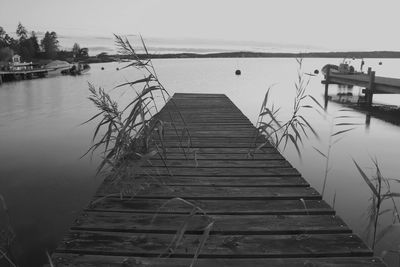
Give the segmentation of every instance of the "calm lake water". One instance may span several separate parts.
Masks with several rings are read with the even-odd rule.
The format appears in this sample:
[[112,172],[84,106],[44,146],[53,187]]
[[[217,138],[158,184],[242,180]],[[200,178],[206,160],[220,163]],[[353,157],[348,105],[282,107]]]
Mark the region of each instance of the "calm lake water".
[[[44,250],[53,250],[71,224],[74,218],[89,201],[102,179],[94,176],[98,157],[80,159],[91,143],[94,124],[79,125],[97,112],[88,99],[88,81],[109,90],[120,83],[144,76],[133,69],[115,70],[124,66],[118,63],[102,64],[93,64],[89,74],[75,77],[63,76],[9,83],[0,85],[0,192],[7,202],[12,223],[16,233],[17,254],[21,260],[20,266],[39,266],[46,260]],[[254,124],[267,88],[273,85],[271,98],[276,106],[281,106],[280,118],[287,118],[293,103],[294,89],[298,65],[294,59],[170,59],[153,61],[160,79],[169,92],[225,93]],[[371,192],[352,162],[353,157],[369,176],[374,174],[372,158],[377,158],[384,176],[399,179],[400,167],[399,163],[400,133],[399,127],[372,117],[369,126],[365,125],[366,115],[356,111],[347,111],[345,115],[354,117],[351,121],[359,124],[332,148],[329,174],[324,199],[331,205],[336,194],[335,208],[344,221],[367,241],[366,230],[368,223],[368,208],[371,203]],[[340,104],[329,102],[326,113],[322,114],[307,110],[304,114],[319,133],[321,139],[312,138],[304,142],[301,160],[291,146],[284,151],[284,155],[303,175],[310,184],[321,192],[325,168],[325,160],[312,149],[312,145],[323,151],[327,149],[332,116],[344,115]],[[371,66],[379,76],[400,77],[400,60],[382,60],[383,64],[378,66],[379,60],[367,60],[364,67]],[[385,250],[396,249],[400,243],[400,229],[396,227],[378,243],[376,252],[378,256]],[[303,72],[310,73],[328,63],[338,64],[340,59],[304,59]],[[308,92],[322,103],[324,87],[321,83],[322,75],[311,77]],[[374,103],[400,105],[400,95],[374,95]],[[131,90],[116,89],[111,93],[121,104],[126,103],[133,94]],[[331,84],[329,88],[329,95],[351,92],[355,96],[361,93],[361,88],[343,89]],[[381,229],[391,223],[391,213],[386,213],[380,220]],[[389,252],[384,258],[393,264],[398,258]],[[392,185],[392,191],[400,192],[400,183]],[[235,76],[234,72],[239,67],[242,71],[242,76]],[[388,201],[381,210],[391,207]],[[361,62],[355,61],[356,69]]]

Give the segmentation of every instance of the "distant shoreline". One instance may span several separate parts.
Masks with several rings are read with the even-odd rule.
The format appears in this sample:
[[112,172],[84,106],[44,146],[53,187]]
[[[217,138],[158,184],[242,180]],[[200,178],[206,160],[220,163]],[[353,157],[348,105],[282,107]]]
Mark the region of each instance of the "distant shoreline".
[[[264,52],[234,52],[212,53],[203,54],[195,53],[179,53],[157,54],[150,54],[148,55],[142,54],[137,55],[141,58],[162,59],[199,58],[355,58],[359,59],[364,58],[400,58],[400,52],[394,51],[368,51],[364,52],[356,51],[351,51],[347,52],[318,52],[296,53],[276,52],[278,53]],[[100,63],[118,61],[124,59],[129,59],[133,57],[122,55],[109,55],[101,57],[101,58],[94,56],[81,60],[85,63]]]
[[283,58],[287,57],[292,58],[300,57],[323,58],[385,58],[400,58],[400,52],[394,51],[369,51],[364,52],[350,51],[348,52],[317,52],[297,53],[275,52],[277,53],[267,52],[234,52],[212,53],[203,54],[193,53],[185,53],[163,54],[151,54],[150,56],[153,58],[211,58],[250,57],[272,57]]

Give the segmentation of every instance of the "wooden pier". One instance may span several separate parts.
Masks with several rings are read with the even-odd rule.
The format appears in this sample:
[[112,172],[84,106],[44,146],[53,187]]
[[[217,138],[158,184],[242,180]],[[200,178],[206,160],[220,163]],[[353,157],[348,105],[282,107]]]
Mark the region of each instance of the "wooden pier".
[[41,68],[37,69],[20,70],[8,71],[0,71],[0,85],[5,81],[22,80],[24,79],[41,78],[45,77],[48,73],[49,69]]
[[400,94],[400,79],[398,78],[383,77],[375,76],[375,71],[372,71],[370,67],[367,73],[359,73],[349,74],[335,73],[328,70],[324,80],[322,82],[325,86],[325,98],[327,98],[328,92],[328,88],[329,84],[336,84],[358,86],[365,88],[364,92],[366,97],[366,104],[371,107],[372,103],[374,94]]
[[[191,137],[190,147],[183,152],[182,144],[176,136],[174,127],[165,128],[165,144],[167,148],[167,171],[161,158],[153,160],[137,174],[136,180],[143,186],[134,198],[113,196],[94,202],[84,209],[52,255],[55,266],[138,266],[177,267],[190,266],[193,256],[201,241],[203,231],[213,220],[214,224],[197,261],[194,266],[203,267],[229,267],[338,266],[386,266],[379,258],[373,257],[373,253],[355,233],[337,216],[335,212],[275,148],[269,145],[255,154],[253,159],[248,159],[248,152],[254,150],[256,129],[235,105],[223,94],[175,94],[172,101],[168,102],[156,117],[165,121],[173,121],[178,129],[188,129]],[[181,244],[168,254],[167,248],[176,236],[176,232],[180,225],[186,225],[186,231]],[[106,179],[92,200],[117,192],[117,188]],[[200,207],[201,211],[194,215],[192,206],[173,198],[181,198]],[[179,122],[181,114],[186,123]],[[154,176],[163,183],[154,182]]]

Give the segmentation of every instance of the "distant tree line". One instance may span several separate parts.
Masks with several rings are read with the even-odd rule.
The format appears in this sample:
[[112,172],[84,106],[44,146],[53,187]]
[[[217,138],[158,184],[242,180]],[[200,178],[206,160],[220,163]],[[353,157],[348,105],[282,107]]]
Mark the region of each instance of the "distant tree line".
[[88,48],[80,48],[79,44],[75,43],[71,51],[61,51],[59,48],[59,43],[57,33],[53,31],[46,31],[44,36],[40,41],[40,45],[36,33],[33,31],[29,32],[21,23],[19,23],[16,30],[16,39],[12,38],[0,25],[0,61],[9,61],[15,53],[16,54],[20,55],[23,61],[32,61],[42,59],[51,59],[74,60],[88,57]]

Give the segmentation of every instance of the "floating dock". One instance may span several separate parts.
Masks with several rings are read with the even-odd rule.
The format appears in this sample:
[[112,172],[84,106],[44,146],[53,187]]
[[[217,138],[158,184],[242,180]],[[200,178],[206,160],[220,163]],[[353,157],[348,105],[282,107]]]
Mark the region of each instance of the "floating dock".
[[[373,257],[373,253],[357,235],[337,216],[335,212],[307,182],[273,146],[268,145],[249,158],[248,154],[263,138],[257,136],[257,129],[226,96],[221,94],[175,94],[159,113],[157,119],[175,122],[174,127],[165,128],[166,162],[156,158],[140,170],[135,179],[142,187],[134,197],[109,196],[99,201],[102,197],[119,192],[117,187],[106,179],[96,193],[91,204],[81,213],[52,255],[55,266],[138,266],[177,267],[190,266],[194,255],[204,236],[203,231],[213,222],[210,233],[194,266],[203,267],[233,267],[334,266],[338,267],[349,266],[387,266],[378,258]],[[183,224],[187,230],[177,248],[168,250],[172,241],[178,236],[177,231]],[[176,130],[188,129],[191,139],[183,148],[182,141],[176,136]],[[177,198],[181,198],[199,208],[196,215],[192,205],[188,205]],[[183,116],[185,124],[179,121]]]

